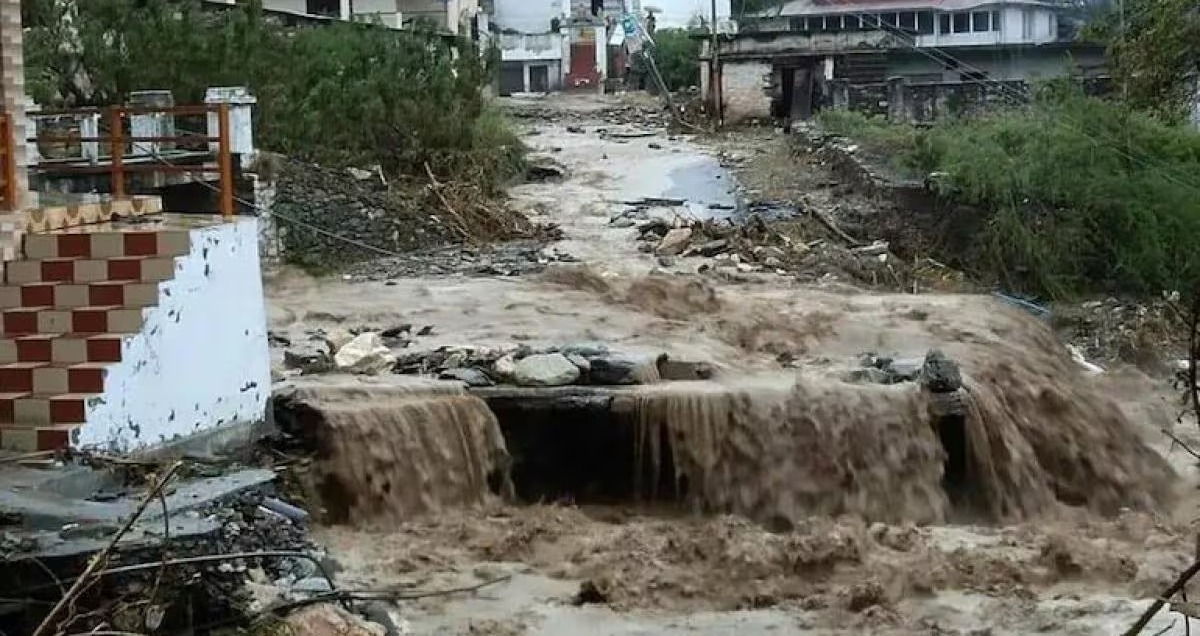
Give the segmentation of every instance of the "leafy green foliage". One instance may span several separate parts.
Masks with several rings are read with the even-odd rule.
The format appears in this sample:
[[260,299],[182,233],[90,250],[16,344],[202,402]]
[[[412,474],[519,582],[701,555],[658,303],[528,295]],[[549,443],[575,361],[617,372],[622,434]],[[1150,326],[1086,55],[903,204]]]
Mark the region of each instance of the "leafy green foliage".
[[692,30],[680,29],[661,29],[654,34],[654,46],[651,50],[656,64],[669,91],[676,91],[699,85],[699,59],[700,41],[691,37]]
[[926,174],[939,171],[945,177],[935,180],[942,193],[991,214],[961,261],[981,276],[993,278],[1008,288],[1057,298],[1095,290],[1155,295],[1164,290],[1189,291],[1200,288],[1200,140],[1195,129],[1170,125],[1116,103],[1085,97],[1076,90],[1057,87],[1043,90],[1033,104],[976,119],[941,122],[924,131],[880,133],[879,127],[859,126],[856,136],[883,138],[885,143],[911,138],[911,144],[899,151],[906,163]]
[[101,105],[121,102],[131,90],[171,88],[178,103],[198,103],[209,86],[247,85],[258,99],[256,132],[261,146],[302,159],[336,165],[380,165],[391,174],[423,175],[426,162],[439,174],[463,171],[483,184],[494,184],[521,169],[521,144],[494,113],[487,113],[481,89],[490,76],[486,61],[466,42],[447,40],[431,32],[390,30],[373,26],[343,23],[290,30],[268,22],[257,3],[223,11],[204,11],[197,2],[182,0],[36,0],[29,10],[36,21],[27,40],[27,59],[36,99],[45,104]]
[[1126,88],[1130,100],[1134,105],[1173,119],[1181,116],[1195,93],[1197,79],[1200,75],[1200,4],[1195,0],[1125,0],[1108,11],[1091,25],[1086,35],[1107,41],[1110,65],[1118,84]]

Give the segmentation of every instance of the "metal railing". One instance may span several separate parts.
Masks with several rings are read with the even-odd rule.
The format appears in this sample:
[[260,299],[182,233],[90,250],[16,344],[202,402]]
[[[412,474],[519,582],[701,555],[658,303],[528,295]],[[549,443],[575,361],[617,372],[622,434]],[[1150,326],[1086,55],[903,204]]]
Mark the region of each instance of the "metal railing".
[[0,113],[0,182],[0,210],[7,211],[14,211],[18,204],[18,199],[13,128],[11,117],[5,113]]
[[[109,174],[111,196],[118,199],[127,197],[127,177],[134,174],[169,174],[173,173],[216,174],[218,182],[218,210],[221,215],[231,218],[235,211],[233,162],[230,141],[230,108],[227,103],[206,105],[182,106],[120,106],[97,109],[44,110],[30,113],[29,117],[44,120],[56,118],[100,119],[96,134],[48,134],[39,129],[38,134],[28,140],[42,144],[92,144],[108,150],[107,155],[84,156],[61,160],[40,161],[31,169],[42,174]],[[140,115],[164,115],[172,117],[201,116],[206,117],[214,113],[217,121],[217,134],[133,135],[133,117]],[[158,151],[163,145],[184,146],[202,144],[201,160],[211,157],[212,162],[203,161],[199,164],[178,165]]]

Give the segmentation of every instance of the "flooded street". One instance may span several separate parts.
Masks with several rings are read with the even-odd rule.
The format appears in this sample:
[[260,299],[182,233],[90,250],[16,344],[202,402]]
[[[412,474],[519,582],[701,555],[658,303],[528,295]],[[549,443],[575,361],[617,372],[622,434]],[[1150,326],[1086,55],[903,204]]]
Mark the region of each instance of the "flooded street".
[[[1158,430],[1172,421],[1160,387],[1137,373],[1084,379],[1042,324],[986,295],[870,293],[842,281],[810,286],[769,268],[743,275],[715,256],[665,259],[639,248],[637,226],[621,220],[634,209],[644,218],[736,219],[756,203],[778,201],[771,182],[789,180],[787,138],[764,130],[714,141],[605,118],[608,101],[590,96],[556,96],[533,105],[560,113],[556,121],[525,120],[525,143],[565,167],[566,177],[513,187],[513,205],[537,222],[557,224],[564,236],[543,251],[571,255],[576,263],[551,263],[537,276],[431,275],[370,282],[312,278],[294,271],[277,272],[267,285],[271,331],[299,341],[315,329],[358,328],[385,330],[401,323],[433,327],[409,347],[422,350],[495,349],[598,341],[623,351],[714,365],[714,382],[635,394],[643,413],[661,413],[654,423],[711,476],[692,490],[711,495],[705,513],[673,507],[566,501],[496,502],[375,524],[340,524],[316,529],[316,538],[343,568],[338,577],[349,587],[452,587],[494,582],[471,594],[418,600],[401,606],[408,634],[633,636],[643,634],[1111,634],[1126,628],[1193,555],[1195,539],[1186,525],[1150,511],[1157,505],[1196,506],[1190,491],[1178,503],[1157,487],[1171,467],[1193,481],[1194,466],[1163,444]],[[919,361],[932,348],[961,363],[971,410],[991,444],[984,497],[1005,525],[951,516],[940,480],[944,450],[926,424],[928,404],[908,385],[859,382],[864,354]],[[1131,500],[1146,503],[1100,519],[1083,508],[1053,505],[1054,490],[1075,492],[1086,507]],[[726,156],[758,157],[765,181],[739,185]],[[750,511],[781,520],[777,528],[721,513]],[[1125,455],[1111,440],[1130,447],[1148,442],[1159,452]],[[1163,611],[1146,630],[1157,634],[1174,620]],[[779,426],[771,439],[754,428],[760,421]],[[797,183],[818,183],[828,175],[798,174]],[[1076,474],[1070,474],[1079,457],[1095,458]]]

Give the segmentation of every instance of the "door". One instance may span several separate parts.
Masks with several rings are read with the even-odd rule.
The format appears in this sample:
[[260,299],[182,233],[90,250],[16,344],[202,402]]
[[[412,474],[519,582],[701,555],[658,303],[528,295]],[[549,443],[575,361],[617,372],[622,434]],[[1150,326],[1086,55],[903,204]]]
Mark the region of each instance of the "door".
[[596,70],[596,42],[592,41],[573,42],[570,46],[571,63],[568,78],[569,85],[574,88],[595,86],[598,82],[598,74]]
[[522,63],[518,62],[503,62],[501,69],[499,93],[506,96],[525,91],[524,78],[524,67]]
[[541,93],[549,92],[549,71],[548,66],[544,65],[530,66],[530,92]]

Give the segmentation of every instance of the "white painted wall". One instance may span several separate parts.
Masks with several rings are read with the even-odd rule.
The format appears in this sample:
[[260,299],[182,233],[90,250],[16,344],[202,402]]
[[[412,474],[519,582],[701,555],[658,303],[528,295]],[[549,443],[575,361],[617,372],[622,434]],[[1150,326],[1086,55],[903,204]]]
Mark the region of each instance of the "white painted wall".
[[501,34],[499,39],[500,43],[502,61],[557,61],[563,59],[564,37],[559,33],[542,33],[540,34]]
[[263,0],[263,8],[267,10],[284,11],[301,14],[307,14],[307,4],[306,0]]
[[770,118],[771,99],[767,90],[772,84],[773,68],[770,63],[759,61],[739,61],[728,61],[721,64],[721,94],[725,121],[731,123],[753,118]]
[[121,451],[158,444],[237,422],[252,423],[262,420],[271,388],[265,309],[258,252],[258,223],[253,217],[240,217],[235,221],[190,231],[192,248],[187,256],[176,258],[175,278],[160,285],[159,305],[148,309],[142,332],[124,339],[121,362],[108,367],[103,397],[88,405],[87,423],[80,428],[79,447],[102,447]]
[[563,18],[566,14],[567,0],[495,0],[495,4],[493,21],[501,30],[510,29],[525,33],[543,33],[549,31],[552,18],[556,17]]
[[[1000,15],[1000,29],[996,31],[954,33],[941,33],[941,20],[935,15],[935,34],[915,37],[917,46],[930,47],[964,46],[1006,44],[1041,44],[1055,41],[1057,37],[1057,16],[1053,11],[1039,7],[1012,6],[995,9]],[[982,7],[983,11],[992,10],[988,7]]]

